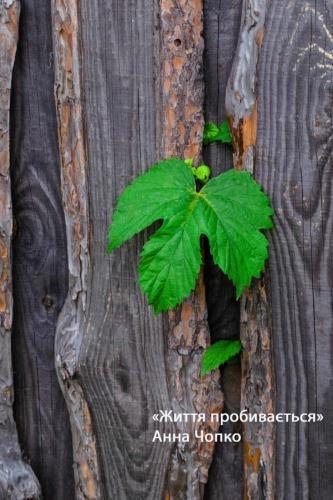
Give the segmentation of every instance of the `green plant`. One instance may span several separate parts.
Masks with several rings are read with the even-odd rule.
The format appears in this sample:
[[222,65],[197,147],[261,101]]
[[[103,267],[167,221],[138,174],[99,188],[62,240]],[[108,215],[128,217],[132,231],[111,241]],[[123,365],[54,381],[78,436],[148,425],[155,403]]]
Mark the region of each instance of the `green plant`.
[[[155,165],[147,172],[136,179],[127,187],[119,198],[109,231],[109,253],[155,221],[163,219],[163,224],[146,242],[141,253],[139,268],[139,281],[142,291],[147,295],[149,304],[153,305],[156,313],[173,308],[187,297],[194,288],[202,261],[200,241],[201,234],[207,236],[214,261],[233,282],[236,288],[237,299],[250,283],[253,277],[259,277],[268,254],[268,242],[261,230],[270,228],[272,224],[271,217],[272,213],[268,199],[248,172],[230,170],[212,179],[207,179],[207,166],[192,167],[191,160],[183,161],[172,157]],[[204,177],[203,185],[197,181]]]
[[[200,239],[203,234],[208,238],[214,262],[235,283],[237,299],[255,276],[259,277],[268,254],[268,242],[261,230],[272,228],[272,212],[268,199],[259,186],[251,177],[249,173],[232,170],[209,180],[211,172],[207,165],[193,166],[193,159],[181,160],[172,157],[151,167],[149,171],[136,179],[127,187],[119,198],[108,235],[109,241],[108,249],[110,253],[137,233],[159,220],[163,220],[163,224],[149,239],[143,247],[139,267],[139,281],[142,291],[146,294],[156,313],[173,308],[187,298],[195,286],[202,261]],[[204,354],[200,375],[204,375],[227,361],[241,351],[240,340],[221,340],[210,346]],[[212,123],[206,123],[204,130],[204,144],[216,141],[231,143],[232,138],[226,119],[219,127]]]
[[[205,351],[202,362],[201,376],[223,364],[236,354],[240,352],[241,348],[240,340],[221,340],[212,345]],[[213,142],[220,142],[230,144],[232,143],[232,137],[227,120],[224,120],[218,128],[214,123],[210,122],[205,124],[203,141],[205,145],[207,145]]]
[[212,142],[219,141],[223,143],[227,143],[232,144],[232,137],[227,120],[224,120],[218,128],[214,123],[210,122],[206,123],[204,128],[204,132],[203,141],[205,145],[209,144]]
[[241,350],[241,344],[239,340],[220,340],[212,345],[205,351],[202,362],[201,373],[202,376],[217,368],[221,365],[225,363],[231,358],[238,354]]

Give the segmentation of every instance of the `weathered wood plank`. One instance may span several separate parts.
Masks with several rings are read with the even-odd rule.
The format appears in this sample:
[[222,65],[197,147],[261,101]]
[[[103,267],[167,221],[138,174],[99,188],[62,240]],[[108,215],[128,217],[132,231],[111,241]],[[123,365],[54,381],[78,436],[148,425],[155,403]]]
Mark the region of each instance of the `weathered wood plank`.
[[[226,93],[226,105],[233,131],[234,167],[254,172],[255,164],[257,123],[257,65],[264,34],[264,29],[267,1],[243,0],[242,20],[237,49]],[[265,284],[263,279],[252,286],[244,295],[241,302],[241,338],[243,346],[242,363],[241,410],[245,409],[250,413],[271,413],[273,409],[274,392],[273,383],[273,371],[271,349],[271,318],[270,314],[272,305],[268,302]],[[274,432],[272,423],[254,423],[246,422],[243,426],[243,455],[244,473],[243,486],[245,499],[265,498],[274,499]]]
[[[230,0],[224,1],[204,0],[204,39],[205,43],[204,60],[205,95],[205,120],[219,124],[226,118],[225,101],[226,88],[237,44],[241,18],[242,0]],[[230,338],[239,338],[239,302],[235,298],[234,288],[230,282],[214,264],[209,252],[209,246],[207,241],[205,256],[205,275],[206,295],[208,311],[208,320],[212,341]],[[217,443],[205,493],[205,500],[219,500],[232,498],[236,500],[240,500],[243,496],[242,477],[242,443]],[[232,364],[221,369],[222,386],[225,402],[223,412],[238,412],[240,405],[240,364]],[[204,160],[212,169],[214,176],[232,167],[232,148],[228,145],[214,143],[204,147]],[[222,426],[220,432],[241,432],[239,424],[227,423]]]
[[[252,72],[252,79],[246,79],[246,65],[239,60],[235,67],[239,71],[232,83],[238,82],[247,93],[238,105],[236,91],[229,96],[235,98],[233,112],[238,148],[237,163],[250,169],[255,145],[255,175],[271,198],[275,213],[275,229],[269,235],[271,244],[269,270],[264,279],[246,297],[243,320],[249,325],[243,329],[243,340],[248,353],[244,358],[243,405],[247,405],[250,411],[270,411],[300,414],[304,412],[324,413],[324,423],[277,423],[275,428],[251,425],[246,432],[248,446],[246,478],[246,492],[249,498],[317,498],[330,499],[332,494],[333,479],[330,473],[333,458],[332,435],[329,425],[333,411],[330,395],[330,381],[332,377],[331,340],[333,317],[332,310],[331,261],[330,257],[331,237],[330,225],[332,217],[331,196],[332,182],[331,169],[332,117],[331,113],[332,75],[333,6],[324,1],[296,2],[281,0],[270,3],[266,16],[264,40],[261,26],[264,18],[265,2],[255,11],[248,9],[249,23],[243,39],[248,54],[256,55],[260,46],[258,73]],[[270,355],[271,345],[275,368],[273,378]],[[277,433],[273,456],[273,432]],[[253,58],[248,67],[253,69]],[[259,108],[256,118],[256,100]],[[253,2],[243,2],[249,7]],[[275,391],[271,391],[275,379]]]
[[10,105],[12,74],[17,45],[20,4],[14,0],[0,1],[0,175],[0,255],[1,259],[0,274],[0,411],[0,493],[2,498],[14,498],[20,500],[30,498],[40,498],[40,488],[37,480],[30,467],[23,462],[12,412],[13,394],[13,381],[11,351],[11,336],[13,303],[12,296],[11,260],[12,221],[11,198],[11,184],[9,170],[10,163],[9,140]]
[[270,235],[271,246],[269,267],[270,283],[269,301],[272,305],[272,325],[276,389],[275,412],[311,412],[324,414],[324,422],[304,424],[287,423],[276,425],[276,475],[275,492],[276,498],[319,498],[325,500],[332,498],[333,484],[333,434],[332,430],[333,406],[331,381],[333,376],[332,347],[333,314],[332,307],[332,221],[333,217],[332,194],[332,150],[333,134],[332,111],[333,73],[333,4],[324,0],[294,1],[281,0],[270,4],[265,25],[266,34],[261,51],[259,70],[258,112],[256,176],[270,197],[276,213],[274,230]]
[[11,103],[11,170],[13,205],[16,228],[13,244],[13,294],[14,298],[13,351],[15,394],[15,415],[22,447],[40,481],[44,498],[51,499],[74,498],[70,425],[68,414],[58,382],[54,365],[54,338],[57,319],[67,293],[68,285],[66,238],[60,190],[60,175],[54,95],[54,72],[53,67],[50,1],[36,0],[22,0],[19,43],[13,76],[13,89]]
[[[154,412],[171,407],[167,388],[165,362],[165,341],[162,317],[156,317],[148,307],[139,290],[137,283],[138,252],[143,242],[142,235],[113,253],[110,259],[106,254],[106,234],[117,197],[130,180],[157,160],[161,137],[156,130],[156,119],[160,118],[157,106],[159,86],[154,79],[159,77],[159,66],[155,66],[155,57],[159,52],[158,1],[144,0],[133,2],[116,1],[111,3],[83,0],[80,6],[80,28],[82,40],[82,85],[84,92],[85,126],[88,158],[90,242],[90,264],[87,281],[87,303],[83,327],[83,339],[76,378],[82,386],[90,408],[95,432],[103,485],[102,498],[126,499],[130,498],[151,499],[162,498],[171,445],[151,442],[156,424],[151,420]],[[157,426],[161,432],[173,430],[169,423]]]

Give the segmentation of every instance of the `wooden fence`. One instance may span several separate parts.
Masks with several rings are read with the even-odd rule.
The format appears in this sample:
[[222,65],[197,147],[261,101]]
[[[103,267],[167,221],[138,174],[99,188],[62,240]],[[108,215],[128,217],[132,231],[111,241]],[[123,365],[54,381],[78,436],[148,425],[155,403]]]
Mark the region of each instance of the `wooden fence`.
[[[333,414],[332,205],[333,3],[323,0],[0,0],[0,498],[62,500],[82,499],[204,500],[330,500],[333,494]],[[138,289],[136,268],[145,233],[107,257],[106,235],[117,197],[132,179],[158,160],[170,156],[206,161],[216,174],[233,167],[251,171],[270,198],[275,212],[267,270],[237,303],[232,285],[213,264],[208,247],[204,249],[206,265],[192,296],[174,311],[156,316]],[[201,443],[195,437],[195,431],[216,432],[219,426],[213,422],[155,422],[152,417],[161,410],[183,413],[231,413],[316,415],[308,424],[285,416],[283,422],[227,422],[221,431],[242,433],[242,443]],[[199,376],[203,350],[214,340],[240,338],[243,346],[242,359],[204,377]],[[227,116],[233,133],[233,147],[214,144],[201,149],[204,121],[219,123]],[[190,432],[190,443],[152,441],[156,428],[162,433]]]

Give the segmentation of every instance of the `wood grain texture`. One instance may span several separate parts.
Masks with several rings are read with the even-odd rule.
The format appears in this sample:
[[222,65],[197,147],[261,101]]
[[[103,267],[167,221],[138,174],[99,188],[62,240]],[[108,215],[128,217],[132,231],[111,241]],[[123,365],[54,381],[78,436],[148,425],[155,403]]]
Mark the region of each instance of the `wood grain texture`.
[[[169,386],[173,412],[206,413],[206,422],[176,423],[176,430],[180,432],[188,432],[190,436],[190,443],[177,443],[173,448],[164,495],[169,499],[198,499],[202,497],[204,485],[207,481],[214,448],[211,443],[202,442],[194,436],[196,431],[212,432],[217,430],[218,426],[210,421],[210,415],[221,411],[223,401],[219,383],[219,370],[215,371],[205,377],[199,377],[203,351],[210,343],[203,275],[201,270],[195,292],[175,310],[168,313],[168,349],[166,358]],[[202,159],[203,112],[204,94],[203,63],[203,5],[201,0],[193,2],[186,0],[161,0],[161,39],[162,81],[162,153],[164,157],[177,156],[181,158],[194,158],[194,165],[199,165]]]
[[0,494],[2,498],[10,498],[19,500],[31,498],[36,499],[40,497],[40,489],[37,479],[29,466],[23,462],[20,448],[18,442],[17,432],[13,417],[12,407],[14,394],[11,352],[11,334],[13,311],[11,264],[12,212],[11,201],[11,183],[9,169],[10,165],[9,136],[11,86],[12,82],[12,74],[17,45],[20,8],[19,2],[11,0],[0,1],[0,175],[0,296]]
[[[226,1],[204,0],[204,40],[205,44],[204,59],[205,100],[204,108],[205,120],[219,124],[226,118],[225,101],[226,88],[237,44],[241,18],[242,0],[230,0]],[[234,287],[220,269],[215,266],[209,251],[209,245],[206,240],[205,257],[205,274],[206,297],[208,312],[208,320],[212,341],[231,338],[239,339],[239,302],[235,298]],[[227,500],[231,497],[235,500],[241,500],[243,495],[242,480],[242,443],[216,443],[213,462],[209,472],[207,487],[205,489],[205,500]],[[221,370],[222,387],[225,401],[223,412],[238,412],[240,404],[240,364],[224,366]],[[213,143],[203,148],[204,161],[212,168],[214,176],[232,167],[233,163],[231,145]],[[225,423],[219,432],[240,432],[240,423]]]
[[57,319],[67,293],[68,285],[66,238],[60,191],[60,175],[55,108],[53,95],[54,83],[50,10],[50,2],[41,0],[22,0],[19,41],[13,76],[13,87],[11,103],[11,169],[13,208],[16,229],[13,241],[13,294],[14,298],[13,353],[15,392],[15,416],[22,448],[40,481],[44,498],[52,499],[71,499],[75,496],[72,466],[71,437],[68,413],[58,382],[54,365],[54,338]]
[[[198,369],[207,329],[203,286],[198,305],[188,307],[169,320],[154,316],[141,294],[136,283],[136,267],[143,236],[138,237],[107,258],[105,254],[107,229],[116,198],[128,182],[155,161],[176,141],[181,149],[194,156],[202,137],[202,77],[196,65],[202,54],[202,42],[200,31],[193,34],[201,44],[188,51],[195,55],[185,60],[186,71],[182,71],[183,61],[176,60],[170,68],[171,91],[180,89],[179,74],[186,89],[186,76],[189,80],[188,91],[195,89],[193,108],[188,107],[191,91],[172,96],[175,104],[182,101],[182,123],[186,130],[174,130],[175,136],[168,134],[162,138],[164,110],[171,110],[170,102],[165,100],[161,107],[159,100],[163,92],[161,84],[164,70],[160,65],[161,53],[170,53],[170,42],[175,48],[174,39],[166,40],[170,35],[159,2],[143,0],[135,3],[114,2],[111,6],[82,0],[79,21],[82,40],[82,80],[88,160],[89,218],[91,259],[88,267],[86,308],[79,327],[83,343],[75,346],[79,355],[75,370],[71,376],[82,388],[90,409],[96,438],[103,497],[155,499],[163,496],[172,445],[152,442],[155,426],[151,416],[160,409],[179,408],[170,399],[169,393],[187,364],[187,381],[182,382],[187,391],[192,390],[190,383],[196,384],[194,392],[196,399],[174,393],[185,408],[219,410],[221,397],[216,377],[207,377],[203,385],[192,371]],[[201,448],[197,460],[192,450],[186,454],[198,461],[194,464],[187,462],[185,468],[179,460],[179,455],[174,452],[171,462],[174,471],[189,482],[182,485],[179,494],[186,498],[197,498],[211,458],[211,451]],[[191,20],[201,27],[202,5],[196,2],[192,13],[188,3],[183,14],[189,31]],[[186,358],[177,353],[176,348],[187,333]],[[175,431],[174,425],[161,423],[157,428],[162,432]],[[173,333],[174,346],[167,349],[169,328]],[[169,470],[167,484],[178,484]],[[183,48],[176,53],[182,58],[185,53]],[[180,41],[184,34],[180,32],[177,36]],[[65,306],[62,320],[67,315]],[[63,36],[63,26],[58,35]],[[194,490],[196,497],[190,497]]]
[[88,214],[87,210],[88,198],[86,177],[87,167],[83,128],[79,39],[78,5],[76,0],[54,0],[52,4],[52,12],[55,64],[55,89],[61,168],[62,199],[66,226],[69,276],[69,292],[58,321],[55,343],[55,358],[59,381],[65,397],[70,416],[73,442],[75,485],[76,499],[98,500],[101,496],[100,474],[97,459],[96,442],[91,419],[91,414],[78,377],[78,373],[80,369],[78,360],[82,341],[83,330],[82,325],[86,308],[87,286],[87,271],[89,263],[88,242]]
[[80,5],[80,26],[82,49],[82,81],[88,169],[90,265],[88,269],[86,310],[82,327],[83,338],[79,359],[79,368],[76,378],[83,388],[91,413],[96,438],[103,498],[155,500],[162,497],[171,445],[167,443],[152,442],[155,429],[167,432],[174,430],[172,424],[155,424],[152,419],[153,413],[171,408],[167,384],[165,361],[166,339],[162,316],[155,316],[142,295],[137,284],[137,264],[144,237],[138,237],[114,252],[111,257],[106,256],[107,232],[117,197],[131,180],[157,160],[161,141],[157,123],[161,114],[157,104],[159,97],[160,65],[155,63],[159,54],[159,34],[158,25],[159,3],[151,0],[100,2],[96,0],[81,0]]
[[[255,141],[255,175],[271,198],[275,213],[275,229],[269,235],[271,243],[269,269],[264,278],[247,296],[244,311],[243,339],[249,354],[244,357],[243,374],[244,385],[242,391],[250,408],[267,411],[275,407],[275,412],[296,413],[311,412],[324,414],[324,423],[277,423],[275,428],[247,429],[248,453],[247,458],[246,485],[248,498],[257,498],[258,493],[264,498],[330,498],[332,494],[332,476],[329,472],[332,462],[332,433],[327,422],[333,417],[330,393],[332,339],[332,317],[330,235],[332,177],[330,172],[332,163],[332,48],[333,8],[326,2],[292,2],[280,0],[269,4],[265,22],[265,36],[257,35],[255,53],[261,45],[257,75],[258,87],[249,88],[249,103],[253,92],[256,97],[243,120],[237,123],[238,115],[234,113],[236,129],[235,143],[239,145],[236,163],[251,169]],[[271,357],[269,352],[273,346],[274,373],[270,374]],[[239,75],[244,74],[244,65],[239,64]],[[272,438],[276,435],[273,460]],[[252,337],[246,335],[252,328]]]
[[[234,168],[247,170],[253,173],[255,165],[257,125],[257,65],[264,34],[264,27],[267,4],[266,0],[244,0],[241,26],[237,49],[227,87],[226,106],[232,128],[234,152]],[[241,339],[243,347],[242,364],[241,408],[251,414],[262,413],[267,414],[273,412],[274,396],[273,372],[271,348],[271,304],[267,295],[265,282],[257,280],[243,296],[241,303]],[[243,429],[244,498],[251,499],[263,498],[274,499],[274,429],[272,423],[244,422]]]
[[333,215],[332,196],[333,133],[332,112],[333,80],[333,3],[322,0],[304,2],[280,0],[270,4],[265,24],[266,33],[260,55],[258,73],[258,117],[256,159],[256,177],[270,197],[275,211],[275,229],[270,234],[270,248],[268,300],[272,306],[272,333],[276,386],[275,411],[302,413],[307,412],[322,413],[325,421],[316,423],[292,423],[276,424],[276,469],[275,498],[331,499],[333,489],[333,435],[331,423],[333,416],[332,381],[332,332],[333,322],[332,299],[332,219]]

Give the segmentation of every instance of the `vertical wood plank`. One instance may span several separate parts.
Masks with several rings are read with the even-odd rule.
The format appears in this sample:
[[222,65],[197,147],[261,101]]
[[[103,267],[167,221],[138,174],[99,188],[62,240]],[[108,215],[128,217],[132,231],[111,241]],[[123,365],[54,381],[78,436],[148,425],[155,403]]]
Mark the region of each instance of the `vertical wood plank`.
[[[243,320],[248,324],[243,330],[243,340],[248,353],[244,357],[243,404],[256,411],[270,411],[300,414],[305,413],[324,414],[324,422],[309,423],[288,421],[272,425],[247,427],[246,490],[247,498],[257,498],[258,493],[265,498],[331,498],[333,476],[328,472],[332,461],[332,433],[327,423],[332,417],[329,381],[332,377],[331,348],[332,317],[331,296],[330,222],[332,217],[331,196],[332,183],[331,168],[332,116],[330,107],[332,92],[332,45],[333,7],[325,1],[301,2],[279,0],[257,10],[251,10],[252,2],[244,2],[245,26],[248,17],[248,26],[240,42],[253,58],[236,61],[228,102],[235,128],[235,141],[238,146],[236,164],[251,169],[255,152],[255,175],[271,198],[275,213],[275,228],[270,234],[270,261],[265,278],[246,295]],[[246,89],[245,95],[237,102],[236,87]],[[273,363],[269,353],[273,349]]]
[[74,498],[74,488],[72,462],[71,439],[68,413],[58,382],[54,365],[54,338],[57,319],[67,293],[68,285],[66,238],[60,191],[60,175],[54,95],[54,77],[50,1],[22,0],[21,7],[19,41],[13,76],[13,89],[11,103],[11,170],[13,205],[16,228],[13,244],[13,281],[14,299],[13,352],[15,391],[15,415],[22,447],[40,481],[43,495],[49,499]]
[[0,123],[0,254],[1,261],[0,272],[0,493],[3,498],[14,497],[18,499],[39,498],[40,494],[40,488],[37,480],[30,467],[22,461],[21,452],[18,442],[17,433],[12,413],[13,393],[13,380],[11,354],[11,336],[13,299],[12,295],[11,259],[12,216],[11,203],[11,186],[9,170],[10,163],[9,140],[9,117],[12,74],[17,45],[20,7],[19,2],[12,0],[0,1]]
[[[176,432],[189,432],[191,442],[174,444],[172,452],[165,494],[168,499],[186,498],[195,500],[203,497],[203,485],[207,482],[214,447],[209,443],[202,442],[194,436],[196,431],[211,432],[217,430],[218,425],[210,422],[210,413],[219,413],[222,408],[222,394],[220,390],[218,369],[201,379],[200,372],[203,351],[210,343],[203,274],[201,271],[195,292],[177,308],[168,314],[168,349],[166,359],[170,394],[173,412],[206,413],[206,422],[182,422],[176,425]],[[201,0],[190,1],[161,0],[161,35],[162,85],[162,153],[164,157],[176,156],[182,158],[193,158],[196,166],[202,161],[203,110],[204,96],[203,61],[203,5]]]
[[276,391],[275,412],[324,414],[324,421],[314,423],[296,423],[288,422],[276,424],[276,475],[275,492],[276,498],[310,498],[331,499],[333,489],[333,434],[332,430],[333,406],[331,381],[333,376],[332,349],[333,312],[332,307],[332,221],[333,215],[332,196],[333,134],[332,111],[333,79],[333,4],[324,0],[296,1],[279,0],[270,4],[265,23],[266,33],[260,55],[258,71],[258,111],[256,176],[270,197],[275,211],[275,229],[270,233],[269,290],[269,300],[272,305],[272,341],[274,357]]
[[[156,426],[151,416],[161,409],[170,409],[170,403],[166,379],[163,318],[155,316],[146,303],[137,285],[137,272],[138,254],[143,242],[142,235],[118,250],[110,257],[106,256],[107,230],[117,197],[128,183],[158,159],[160,139],[155,127],[159,117],[159,66],[154,62],[159,49],[158,2],[149,0],[104,2],[82,0],[80,4],[80,28],[82,44],[82,81],[87,153],[89,200],[90,263],[87,280],[87,301],[82,326],[83,339],[75,379],[81,384],[89,406],[95,431],[102,486],[102,497],[122,499],[134,498],[153,500],[162,496],[171,445],[151,442]],[[162,423],[157,426],[161,432],[173,430],[171,425]]]

